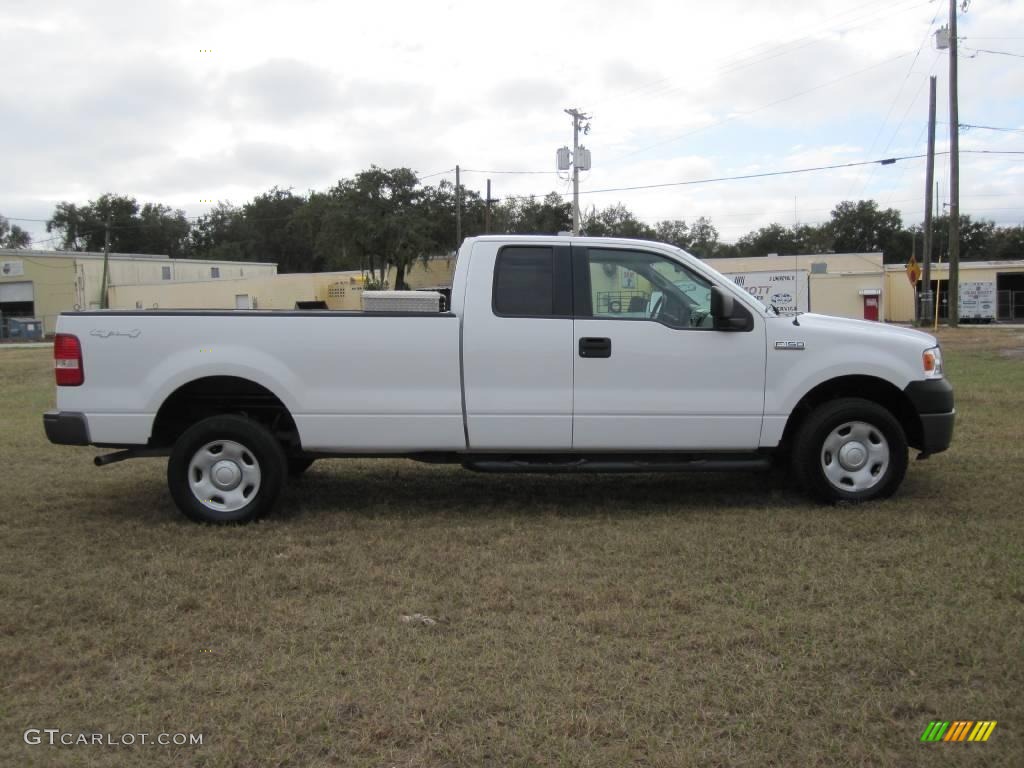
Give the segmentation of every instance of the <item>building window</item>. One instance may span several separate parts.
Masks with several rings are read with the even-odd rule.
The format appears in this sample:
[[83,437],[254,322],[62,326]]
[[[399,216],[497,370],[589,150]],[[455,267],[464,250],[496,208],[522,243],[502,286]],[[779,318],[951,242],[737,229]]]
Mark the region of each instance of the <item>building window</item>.
[[219,267],[210,267],[210,274],[211,278],[220,278],[220,271]]
[[171,266],[162,266],[162,280],[171,280]]

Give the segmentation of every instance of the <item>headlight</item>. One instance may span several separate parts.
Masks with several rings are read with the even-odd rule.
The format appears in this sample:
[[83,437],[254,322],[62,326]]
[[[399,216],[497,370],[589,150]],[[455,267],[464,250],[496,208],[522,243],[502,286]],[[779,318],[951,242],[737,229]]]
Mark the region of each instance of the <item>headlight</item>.
[[923,351],[923,366],[925,378],[934,379],[943,378],[943,366],[941,350],[939,346],[936,346]]

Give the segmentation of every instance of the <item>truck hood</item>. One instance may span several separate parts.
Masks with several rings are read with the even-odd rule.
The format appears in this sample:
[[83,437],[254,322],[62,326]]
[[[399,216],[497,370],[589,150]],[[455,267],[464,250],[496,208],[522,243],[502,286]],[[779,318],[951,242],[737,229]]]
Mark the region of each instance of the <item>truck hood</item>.
[[[900,339],[908,341],[916,341],[922,345],[922,349],[938,345],[935,336],[920,331],[875,321],[867,321],[810,313],[798,314],[799,325],[811,331],[835,332],[842,335],[862,337],[868,339]],[[792,325],[793,319],[791,315],[769,319],[774,323],[784,322]]]

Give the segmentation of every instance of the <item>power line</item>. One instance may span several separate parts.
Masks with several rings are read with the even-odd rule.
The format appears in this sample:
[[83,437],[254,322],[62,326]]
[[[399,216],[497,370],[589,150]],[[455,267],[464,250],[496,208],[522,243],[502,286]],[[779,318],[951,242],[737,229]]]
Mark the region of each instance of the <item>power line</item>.
[[[729,181],[745,180],[798,174],[878,164],[883,165],[890,165],[900,161],[921,159],[927,156],[923,153],[865,161],[860,161],[796,169],[692,180],[589,190],[581,190],[579,194],[593,194],[613,192],[633,191],[671,187],[699,185]],[[961,150],[961,154],[1024,155],[1024,150]],[[537,198],[543,195],[535,193],[527,195],[511,195],[500,198],[501,200]],[[948,155],[949,151],[939,151],[936,155]],[[556,192],[560,196],[566,196]]]
[[455,168],[453,168],[424,175],[418,175],[417,177],[419,181],[437,176],[443,175],[454,172]]
[[980,125],[961,123],[958,125],[962,129],[980,129],[1004,132],[1019,132],[1024,133],[1024,128],[997,127],[993,126]]
[[[984,53],[1008,56],[1019,58],[1024,58],[1024,55],[1016,53],[986,49],[971,48],[966,46],[962,46],[962,49],[975,51],[977,53]],[[973,56],[968,58],[974,58]]]
[[550,170],[491,170],[469,169],[465,169],[461,169],[463,173],[499,174],[516,174],[520,175],[537,174],[549,175],[558,171]]

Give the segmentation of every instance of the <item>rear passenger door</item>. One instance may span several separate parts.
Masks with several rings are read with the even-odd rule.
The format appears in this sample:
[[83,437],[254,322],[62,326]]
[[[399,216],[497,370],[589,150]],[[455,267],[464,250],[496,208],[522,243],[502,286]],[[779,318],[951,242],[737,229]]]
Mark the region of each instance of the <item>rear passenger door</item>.
[[568,245],[510,245],[484,240],[476,242],[471,256],[463,317],[463,354],[466,421],[469,445],[473,450],[564,451],[572,447],[573,343],[571,250]]

